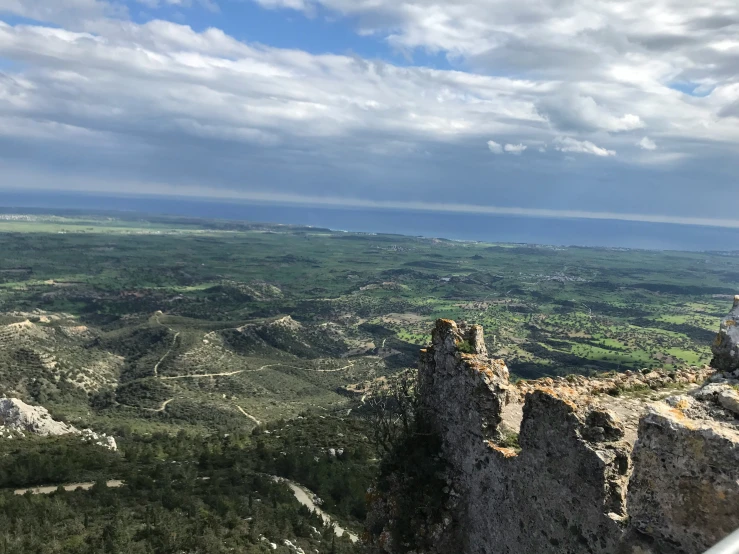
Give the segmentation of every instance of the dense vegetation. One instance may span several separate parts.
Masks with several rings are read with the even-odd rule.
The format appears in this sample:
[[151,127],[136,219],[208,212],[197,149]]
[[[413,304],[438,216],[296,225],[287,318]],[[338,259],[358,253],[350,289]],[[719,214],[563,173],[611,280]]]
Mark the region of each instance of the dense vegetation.
[[[80,441],[77,437],[0,442],[0,553],[191,552],[195,553],[242,552],[274,552],[268,543],[278,544],[277,552],[291,552],[284,539],[306,550],[316,548],[323,552],[347,553],[357,551],[347,538],[339,538],[305,507],[300,506],[286,485],[274,481],[274,474],[308,483],[324,501],[323,507],[357,530],[365,515],[364,496],[375,472],[369,458],[371,450],[360,419],[347,422],[308,417],[290,422],[280,422],[255,433],[205,436],[186,433],[123,437],[120,441],[123,450],[118,454]],[[90,491],[66,492],[62,490],[48,495],[13,495],[14,488],[43,484],[75,482],[88,479],[98,481]],[[122,479],[126,485],[111,490],[104,485],[107,479]],[[333,454],[321,445],[334,444]]]
[[367,533],[375,539],[387,533],[396,551],[403,552],[422,552],[432,550],[438,537],[437,532],[448,512],[449,491],[445,477],[447,468],[441,454],[441,440],[428,423],[433,419],[424,414],[416,390],[417,373],[411,370],[392,380],[382,393],[374,397],[372,414],[375,442],[384,453],[373,488],[368,496],[370,514],[367,520]]

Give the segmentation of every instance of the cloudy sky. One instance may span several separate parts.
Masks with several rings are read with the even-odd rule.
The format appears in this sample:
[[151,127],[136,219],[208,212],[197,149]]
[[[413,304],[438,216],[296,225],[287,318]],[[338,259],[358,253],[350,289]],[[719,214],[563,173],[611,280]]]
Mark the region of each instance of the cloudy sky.
[[579,214],[662,220],[736,223],[739,193],[739,2],[735,0],[454,0],[0,0],[0,187],[191,195],[315,204],[405,206],[516,213]]

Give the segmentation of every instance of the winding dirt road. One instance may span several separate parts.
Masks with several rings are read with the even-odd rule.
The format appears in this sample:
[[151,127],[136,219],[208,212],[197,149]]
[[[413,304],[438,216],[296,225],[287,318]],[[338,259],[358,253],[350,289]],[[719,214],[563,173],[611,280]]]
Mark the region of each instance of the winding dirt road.
[[159,412],[163,412],[166,408],[169,403],[174,400],[174,398],[170,398],[172,399],[165,400],[159,408],[152,411]]
[[[192,378],[204,378],[226,376],[231,376],[239,374],[244,372],[248,370],[236,370],[238,371],[220,373],[204,374],[195,374],[171,376],[158,377],[162,380],[172,380]],[[258,370],[250,370],[253,371],[260,371]]]
[[269,368],[276,367],[285,367],[304,371],[317,372],[336,372],[345,370],[353,367],[354,363],[352,360],[348,365],[338,368],[321,370],[295,366],[282,363],[275,363],[264,365],[256,369],[249,370],[245,369],[228,372],[201,374],[195,374],[171,376],[160,376],[159,379],[164,380],[173,380],[195,378],[226,377],[232,376],[246,372],[250,373],[255,372],[262,371]]
[[339,368],[322,370],[320,369],[314,369],[294,366],[282,363],[275,363],[263,366],[256,371],[257,371],[271,367],[285,367],[304,371],[317,372],[323,373],[326,372],[336,372],[345,370],[351,368],[354,364],[354,360],[347,365]]
[[174,336],[171,346],[168,350],[160,359],[154,366],[154,376],[158,378],[158,370],[160,365],[172,351],[181,332],[177,332]]

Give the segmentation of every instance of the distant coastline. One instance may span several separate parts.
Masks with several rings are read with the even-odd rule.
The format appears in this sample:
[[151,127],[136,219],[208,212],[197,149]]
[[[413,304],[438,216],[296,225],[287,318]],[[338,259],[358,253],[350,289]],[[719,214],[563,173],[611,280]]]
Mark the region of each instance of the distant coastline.
[[562,246],[602,247],[657,250],[708,251],[739,251],[739,229],[665,223],[634,222],[630,221],[477,214],[370,208],[334,208],[268,204],[172,197],[112,196],[48,191],[18,192],[0,191],[0,209],[3,213],[28,211],[49,213],[54,211],[105,212],[121,212],[247,221],[265,223],[310,226],[340,231],[420,236],[453,240]]

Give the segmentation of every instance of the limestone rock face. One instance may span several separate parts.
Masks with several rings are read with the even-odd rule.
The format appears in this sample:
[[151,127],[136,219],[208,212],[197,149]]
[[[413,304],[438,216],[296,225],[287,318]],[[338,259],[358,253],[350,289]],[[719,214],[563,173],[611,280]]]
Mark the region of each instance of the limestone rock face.
[[2,398],[0,402],[0,425],[12,430],[31,433],[43,436],[53,436],[73,433],[78,434],[79,430],[71,426],[53,419],[46,408],[39,406],[31,406],[18,399],[10,398]]
[[73,426],[53,419],[46,408],[39,406],[31,406],[18,399],[12,398],[0,398],[0,439],[7,438],[24,437],[29,434],[44,436],[78,435],[83,442],[96,445],[112,451],[117,451],[117,444],[114,437],[88,429],[79,430]]
[[[422,351],[419,369],[419,390],[422,403],[432,419],[433,424],[441,434],[457,435],[472,440],[481,440],[491,438],[496,434],[502,408],[507,401],[509,372],[503,360],[488,360],[481,326],[457,325],[454,321],[442,319],[437,322],[432,334],[433,346]],[[447,410],[444,418],[433,418],[433,412],[443,405]]]
[[[414,554],[525,554],[536,552],[558,554],[699,554],[739,527],[739,379],[729,373],[713,373],[706,367],[642,375],[628,373],[603,379],[555,378],[510,385],[504,361],[488,359],[481,328],[439,319],[432,333],[432,345],[421,351],[418,379],[420,414],[441,439],[441,457],[446,463],[442,524],[433,528],[434,547],[414,550]],[[409,551],[390,541],[395,501],[389,496],[375,504],[388,509],[386,518],[376,510],[371,517],[369,553],[393,554]],[[650,404],[627,397],[630,386],[643,390],[645,383],[656,396],[662,387],[666,393]],[[509,440],[512,419],[507,419],[511,406],[518,406],[517,443]],[[722,334],[730,341],[735,328],[726,319],[722,324]],[[727,371],[735,367],[731,353],[721,358]],[[731,348],[713,352],[736,352],[736,340]],[[626,391],[623,396],[607,394],[613,390]],[[739,315],[736,302],[732,314]],[[404,494],[400,485],[395,495]]]
[[720,329],[712,346],[712,351],[714,356],[711,362],[711,366],[720,371],[727,372],[739,371],[739,294],[734,299],[733,308],[729,313],[721,322]]
[[631,524],[635,530],[645,533],[666,544],[679,545],[683,552],[704,552],[739,526],[739,432],[735,429],[710,420],[695,420],[687,418],[681,411],[658,403],[648,415],[641,420],[638,441],[632,457],[635,469],[629,484],[628,502]]
[[515,395],[504,361],[487,359],[481,326],[460,325],[448,320],[439,320],[432,334],[433,346],[422,351],[419,369],[419,392],[427,414],[442,439],[444,457],[450,463],[452,488],[459,494],[457,540],[464,553],[477,554],[500,552],[553,552],[602,551],[602,542],[613,547],[625,509],[625,476],[629,468],[627,447],[619,441],[623,436],[623,427],[614,414],[601,410],[580,409],[567,392],[541,387],[527,395],[519,438],[521,452],[498,444],[502,409]]

